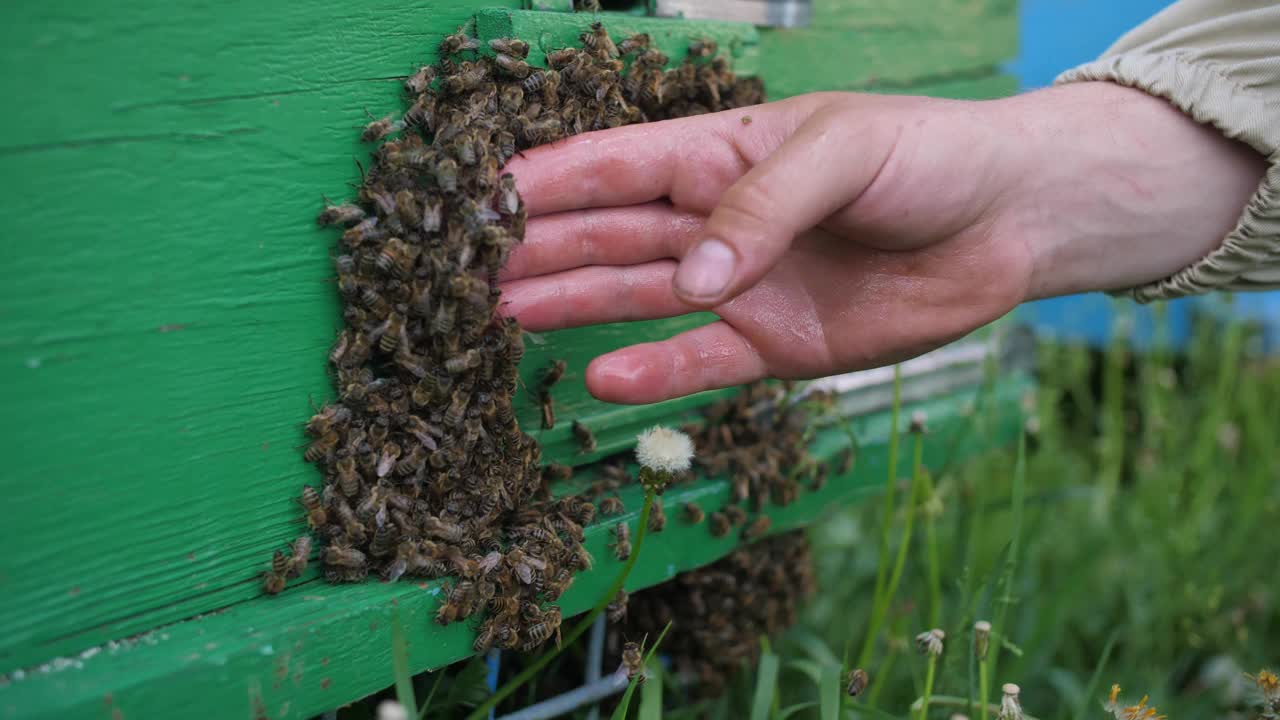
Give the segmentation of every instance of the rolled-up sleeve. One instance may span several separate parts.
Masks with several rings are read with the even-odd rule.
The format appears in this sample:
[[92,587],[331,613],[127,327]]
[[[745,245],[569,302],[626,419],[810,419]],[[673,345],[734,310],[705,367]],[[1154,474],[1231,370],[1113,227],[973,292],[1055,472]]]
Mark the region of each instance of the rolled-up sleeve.
[[1280,1],[1181,0],[1122,37],[1101,58],[1062,74],[1055,82],[1108,81],[1132,87],[1166,99],[1198,122],[1216,127],[1226,136],[1247,144],[1269,159],[1269,167],[1261,184],[1243,211],[1236,226],[1210,255],[1167,278],[1124,292],[1142,302],[1208,292],[1216,289],[1253,290],[1280,288]]

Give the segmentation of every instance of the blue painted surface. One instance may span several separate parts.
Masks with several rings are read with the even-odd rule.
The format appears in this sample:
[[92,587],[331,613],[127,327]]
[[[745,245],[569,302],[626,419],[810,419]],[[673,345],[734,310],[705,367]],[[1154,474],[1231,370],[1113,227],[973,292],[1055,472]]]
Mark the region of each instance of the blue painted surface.
[[[1029,303],[1018,309],[1018,316],[1036,328],[1042,336],[1102,346],[1111,339],[1113,325],[1123,315],[1125,332],[1136,347],[1149,345],[1162,313],[1166,340],[1180,348],[1190,339],[1194,318],[1200,315],[1244,318],[1261,326],[1263,349],[1269,352],[1280,350],[1280,293],[1268,292],[1193,298],[1164,303],[1162,311],[1124,301],[1118,301],[1098,293]],[[1024,91],[1049,85],[1060,72],[1097,57],[1123,34],[1170,4],[1169,0],[1022,0],[1021,5],[1021,54],[1008,68],[1019,77]]]

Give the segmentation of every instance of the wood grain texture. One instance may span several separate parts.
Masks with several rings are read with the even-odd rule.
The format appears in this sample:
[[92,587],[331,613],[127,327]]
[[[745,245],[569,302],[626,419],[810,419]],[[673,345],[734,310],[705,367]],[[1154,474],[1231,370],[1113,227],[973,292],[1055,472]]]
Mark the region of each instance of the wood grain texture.
[[[141,638],[65,658],[0,685],[0,718],[64,720],[107,717],[118,710],[123,718],[150,717],[214,718],[245,717],[304,718],[388,686],[391,676],[391,631],[398,621],[409,641],[410,667],[417,672],[468,656],[475,631],[465,622],[442,628],[433,622],[439,583],[410,583],[333,586],[314,580],[295,586],[272,600],[238,604],[222,613],[157,629]],[[664,498],[669,518],[666,531],[649,536],[626,586],[633,592],[724,556],[739,543],[736,531],[722,538],[710,537],[705,523],[693,527],[680,518],[679,504],[694,500],[709,512],[723,505],[730,497],[727,479],[709,479],[669,489]],[[888,412],[880,411],[851,422],[861,450],[850,474],[835,474],[820,492],[803,492],[799,500],[785,507],[766,505],[764,511],[774,520],[770,534],[808,525],[828,511],[876,493],[887,473]],[[562,601],[567,616],[589,608],[622,567],[609,548],[612,526],[621,520],[634,527],[641,504],[640,487],[631,485],[621,493],[628,512],[587,528],[586,546],[596,560],[594,570],[580,574]],[[983,449],[965,440],[966,406],[974,400],[975,388],[909,406],[899,422],[918,409],[929,416],[930,434],[926,447],[926,464],[934,469]],[[999,384],[984,403],[992,442],[1007,442],[1021,428],[1019,402],[1030,385],[1026,375],[1016,375]],[[819,432],[810,449],[816,457],[830,461],[849,444],[843,427]],[[898,472],[908,472],[908,455],[902,453]]]
[[[8,241],[0,245],[0,384],[9,409],[0,424],[10,463],[0,481],[5,498],[0,520],[19,548],[0,559],[0,672],[257,598],[268,554],[301,531],[293,497],[319,476],[300,458],[301,423],[331,392],[323,357],[339,323],[329,257],[336,239],[313,224],[322,196],[345,198],[368,151],[355,138],[367,110],[384,114],[400,106],[400,78],[433,57],[441,36],[467,26],[480,7],[517,8],[521,0],[413,0],[381,3],[325,1],[180,6],[149,0],[123,0],[107,10],[90,4],[22,4],[8,9],[0,31],[0,94],[18,110],[0,116],[0,210],[8,220]],[[608,24],[649,23],[670,44],[684,33],[721,34],[743,73],[757,66],[775,97],[823,88],[860,87],[978,94],[1005,87],[990,68],[1011,51],[1014,30],[1003,18],[1007,3],[938,0],[938,17],[961,5],[980,9],[945,28],[911,9],[896,21],[887,0],[844,4],[823,0],[838,16],[880,17],[879,24],[847,32],[829,28],[758,33],[664,20],[605,16]],[[580,418],[598,432],[601,454],[625,448],[638,428],[706,402],[702,396],[639,409],[602,404],[585,394],[580,375],[592,356],[626,344],[662,337],[706,321],[707,315],[669,321],[610,326],[548,334],[543,345],[531,341],[522,372],[528,385],[553,357],[567,360],[569,371],[555,394],[562,424],[539,435],[551,457],[579,464],[595,458],[573,452],[568,421]],[[518,410],[523,425],[536,428],[537,408],[524,397]],[[518,12],[505,17],[531,32],[540,19]]]

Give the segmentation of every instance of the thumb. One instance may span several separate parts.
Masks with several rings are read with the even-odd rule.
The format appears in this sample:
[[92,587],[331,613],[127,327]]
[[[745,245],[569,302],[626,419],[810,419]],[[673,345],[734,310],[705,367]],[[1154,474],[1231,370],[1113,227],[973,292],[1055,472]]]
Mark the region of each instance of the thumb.
[[846,113],[819,112],[803,123],[786,141],[724,192],[698,237],[680,262],[672,281],[675,294],[688,305],[710,308],[728,301],[756,284],[782,258],[797,235],[813,227],[860,196],[875,177],[891,147],[856,147],[858,157],[851,157],[849,137],[872,138],[885,133],[867,132],[867,122],[850,122]]

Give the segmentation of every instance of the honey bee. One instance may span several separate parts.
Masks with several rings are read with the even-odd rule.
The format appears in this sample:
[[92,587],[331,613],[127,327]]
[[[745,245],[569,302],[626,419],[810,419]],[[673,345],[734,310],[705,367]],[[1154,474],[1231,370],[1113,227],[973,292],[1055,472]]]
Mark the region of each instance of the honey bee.
[[579,449],[580,453],[593,453],[597,448],[597,442],[593,432],[580,422],[574,421],[572,428],[572,432],[579,445]]
[[517,79],[525,79],[530,76],[532,69],[525,60],[501,53],[495,57],[495,64],[506,73]]
[[347,545],[333,544],[325,548],[323,556],[325,564],[342,568],[358,568],[367,567],[368,561],[367,556],[362,552]]
[[721,512],[712,512],[709,516],[709,523],[710,531],[713,537],[722,537],[728,533],[731,527],[731,524],[728,516]]
[[704,521],[706,515],[700,506],[693,502],[686,502],[683,507],[685,520],[692,524],[698,524]]
[[542,390],[539,395],[542,421],[540,426],[544,429],[550,429],[554,428],[556,421],[553,398],[549,392]]
[[760,515],[742,530],[742,538],[749,542],[755,541],[764,535],[770,529],[772,522],[768,516]]
[[375,119],[366,125],[360,138],[366,142],[376,142],[381,140],[391,133],[398,132],[404,128],[404,123],[400,120],[394,119],[394,115],[389,115],[381,119]]
[[421,521],[421,526],[425,535],[452,543],[462,542],[466,535],[466,529],[460,525],[443,520],[438,517],[427,515]]
[[629,596],[625,589],[620,589],[615,597],[606,607],[606,612],[609,622],[614,623],[618,623],[625,619],[627,612]]
[[442,218],[443,204],[440,198],[431,198],[422,203],[422,216],[419,225],[423,232],[429,234],[439,232],[442,222]]
[[635,680],[638,682],[643,682],[645,677],[645,671],[643,665],[643,658],[640,645],[634,642],[625,642],[622,654],[622,664],[626,671],[628,680]]
[[435,166],[433,172],[437,185],[444,191],[448,193],[453,193],[457,191],[458,185],[458,166],[456,160],[446,157],[441,159]]
[[376,475],[380,478],[386,477],[394,468],[401,454],[402,450],[400,446],[393,442],[389,442],[383,445],[376,469]]
[[580,52],[577,48],[568,47],[548,53],[547,52],[546,59],[547,63],[550,68],[558,70],[568,66],[578,58]]
[[482,623],[473,645],[473,651],[477,653],[483,653],[490,649],[494,644],[497,637],[497,629],[495,619],[491,618]]
[[525,115],[517,116],[516,124],[520,136],[531,145],[540,145],[559,139],[563,134],[563,126],[559,119],[553,115],[549,115],[536,120],[531,119]]
[[648,527],[651,532],[661,532],[665,529],[666,523],[666,517],[661,498],[655,498],[652,504],[648,523]]
[[560,641],[561,614],[559,608],[552,607],[543,613],[538,622],[530,626],[526,631],[526,640],[521,649],[525,651],[531,650],[542,644],[554,634],[558,648]]
[[490,49],[497,53],[504,54],[519,58],[527,58],[530,48],[529,44],[522,40],[506,38],[491,39],[488,43]]
[[406,79],[405,84],[406,89],[413,95],[418,95],[426,92],[430,85],[434,81],[436,74],[436,67],[429,65],[422,67]]
[[311,485],[305,485],[302,490],[300,502],[307,514],[308,525],[313,529],[323,527],[328,520],[321,496]]
[[619,514],[625,511],[625,506],[620,498],[615,496],[602,499],[599,504],[599,511],[601,515],[607,516],[611,516]]
[[338,433],[331,430],[310,444],[304,454],[304,459],[308,462],[317,462],[323,458],[329,457],[337,446],[340,440]]
[[629,525],[620,522],[614,526],[615,539],[613,546],[616,558],[621,561],[627,560],[630,556],[632,548],[631,546]]
[[583,32],[580,36],[580,40],[583,46],[589,50],[594,51],[601,59],[616,58],[619,54],[619,50],[608,34],[602,23],[596,22],[590,26],[590,32]]
[[431,330],[432,335],[441,336],[447,335],[452,332],[455,324],[457,311],[457,302],[451,299],[447,299],[440,302],[435,314],[432,319]]
[[370,216],[345,230],[342,236],[342,241],[347,247],[356,248],[364,244],[381,240],[388,236],[388,230],[378,227],[379,221],[378,216]]
[[617,52],[621,55],[626,55],[648,49],[651,43],[651,37],[646,33],[639,33],[630,36],[617,44]]
[[352,415],[350,409],[340,404],[334,404],[325,407],[311,418],[306,427],[306,432],[313,436],[321,436],[333,431],[342,429],[351,419]]
[[364,288],[361,293],[361,302],[373,313],[380,316],[386,316],[390,311],[390,305],[383,296],[371,288]]
[[285,589],[287,582],[286,577],[282,574],[277,573],[272,570],[263,574],[263,590],[268,594],[277,594],[281,592]]
[[851,697],[856,697],[864,691],[869,684],[869,677],[866,671],[860,668],[850,670],[848,677],[847,684],[847,694]]
[[551,481],[561,481],[566,480],[572,477],[574,470],[572,466],[559,463],[549,463],[543,467],[543,476]]
[[717,42],[709,38],[701,38],[690,43],[688,47],[688,54],[690,58],[704,58],[709,57],[715,54],[718,48]]
[[739,525],[745,522],[747,516],[745,510],[738,506],[734,505],[727,505],[721,510],[732,525]]
[[338,488],[342,494],[348,497],[356,497],[361,487],[361,480],[354,457],[348,455],[337,460],[334,465]]
[[489,80],[489,72],[486,65],[464,61],[455,73],[445,78],[445,87],[450,94],[457,95],[473,90]]
[[445,36],[439,47],[439,53],[443,56],[453,55],[466,50],[475,50],[479,48],[479,43],[474,39],[469,37],[461,32]]
[[285,576],[291,578],[295,578],[300,576],[306,569],[312,549],[312,539],[310,535],[302,535],[295,540],[291,548],[291,554],[289,558],[289,566]]
[[[398,237],[393,237],[388,240],[379,254],[375,261],[376,268],[385,274],[401,277],[408,275],[418,252]],[[415,206],[412,214],[417,215]]]
[[341,205],[327,205],[323,211],[317,216],[317,223],[322,226],[342,225],[347,226],[353,225],[365,219],[367,213],[357,205],[346,203]]

